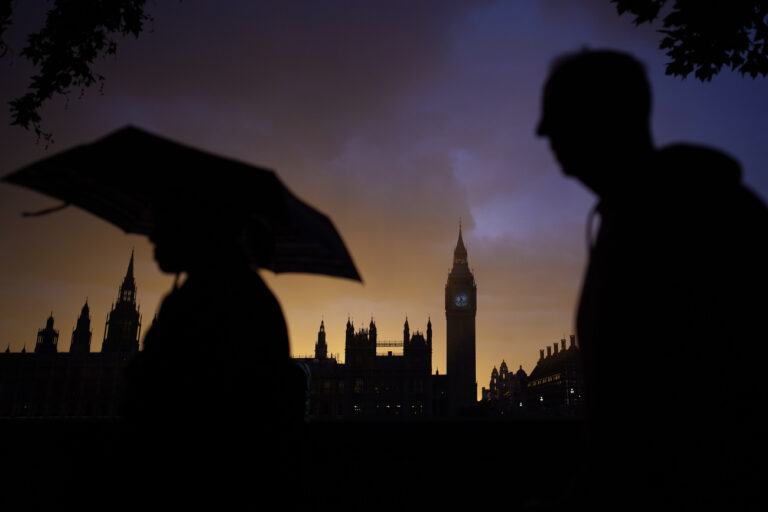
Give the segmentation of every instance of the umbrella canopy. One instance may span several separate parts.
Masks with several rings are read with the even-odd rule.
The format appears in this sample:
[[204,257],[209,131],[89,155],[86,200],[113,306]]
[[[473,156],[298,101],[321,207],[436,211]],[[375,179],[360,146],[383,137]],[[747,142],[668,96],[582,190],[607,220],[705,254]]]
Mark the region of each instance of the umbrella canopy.
[[129,233],[152,235],[158,209],[178,208],[180,218],[191,205],[205,205],[205,211],[227,211],[229,215],[243,216],[244,224],[252,222],[264,227],[245,241],[251,253],[260,257],[253,263],[276,272],[306,272],[361,280],[342,239],[328,218],[293,195],[272,171],[189,147],[134,127],[126,127],[92,143],[75,147],[39,161],[7,175],[1,180],[37,191],[84,209]]

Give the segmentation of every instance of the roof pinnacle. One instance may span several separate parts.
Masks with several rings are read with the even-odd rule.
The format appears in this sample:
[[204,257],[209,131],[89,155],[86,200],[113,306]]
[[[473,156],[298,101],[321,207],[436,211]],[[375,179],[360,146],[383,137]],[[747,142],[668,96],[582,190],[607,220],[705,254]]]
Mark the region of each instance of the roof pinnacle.
[[134,262],[134,250],[132,247],[132,250],[128,267],[126,274],[126,278],[133,278]]

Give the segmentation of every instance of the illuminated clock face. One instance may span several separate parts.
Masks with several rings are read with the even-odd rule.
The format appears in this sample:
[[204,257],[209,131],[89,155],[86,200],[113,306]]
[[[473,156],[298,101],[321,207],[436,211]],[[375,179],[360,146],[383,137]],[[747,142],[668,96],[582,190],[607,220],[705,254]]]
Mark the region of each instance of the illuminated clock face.
[[468,304],[468,298],[466,293],[458,293],[454,298],[454,304],[458,307],[466,307]]

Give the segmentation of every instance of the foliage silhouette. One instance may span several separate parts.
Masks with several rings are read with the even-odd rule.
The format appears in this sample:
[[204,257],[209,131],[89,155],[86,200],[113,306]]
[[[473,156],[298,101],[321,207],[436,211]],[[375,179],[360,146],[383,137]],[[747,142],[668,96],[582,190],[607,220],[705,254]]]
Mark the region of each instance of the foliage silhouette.
[[[742,0],[735,2],[724,2],[712,0],[675,0],[670,12],[665,15],[662,22],[663,28],[658,31],[664,35],[659,46],[671,60],[666,67],[666,74],[685,78],[691,73],[701,81],[709,81],[725,66],[754,78],[768,74],[768,4],[760,0]],[[627,12],[635,15],[634,24],[653,23],[668,0],[610,0],[616,5],[619,16]]]
[[4,0],[0,2],[0,57],[4,56],[7,53],[8,47],[2,37],[7,27],[11,24],[11,20],[10,20],[12,12],[11,4],[11,0]]
[[[116,54],[117,48],[116,35],[138,37],[147,21],[152,20],[144,11],[146,0],[55,0],[53,6],[47,13],[44,27],[40,31],[27,35],[27,44],[19,54],[37,67],[38,73],[31,77],[28,92],[10,102],[12,124],[28,129],[32,128],[38,136],[50,142],[53,134],[43,131],[40,109],[45,102],[57,94],[67,95],[72,87],[79,87],[82,92],[95,83],[103,83],[104,77],[92,69],[95,59],[101,56]],[[3,38],[6,29],[11,23],[12,11],[11,0],[0,0],[0,57],[7,53],[8,48]]]

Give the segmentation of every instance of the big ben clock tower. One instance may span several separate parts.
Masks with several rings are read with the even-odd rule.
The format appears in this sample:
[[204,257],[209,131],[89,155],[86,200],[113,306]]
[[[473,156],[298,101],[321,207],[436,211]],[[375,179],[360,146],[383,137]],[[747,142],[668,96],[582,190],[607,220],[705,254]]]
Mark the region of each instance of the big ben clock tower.
[[476,313],[476,283],[468,265],[467,254],[462,237],[461,226],[459,226],[459,235],[454,254],[452,269],[448,277],[445,289],[445,303],[447,326],[447,374],[449,381],[449,388],[451,408],[454,412],[472,405],[477,401],[475,321]]

